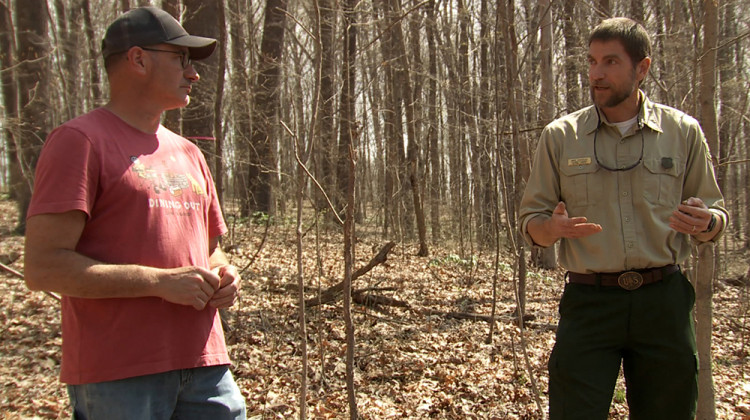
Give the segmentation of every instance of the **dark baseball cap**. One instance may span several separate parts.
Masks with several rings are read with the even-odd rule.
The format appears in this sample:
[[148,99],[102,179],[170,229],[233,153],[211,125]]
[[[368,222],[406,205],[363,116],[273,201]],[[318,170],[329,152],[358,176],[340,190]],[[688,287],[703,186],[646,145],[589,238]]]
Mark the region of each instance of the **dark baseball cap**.
[[158,44],[169,44],[188,48],[190,59],[199,60],[209,57],[213,52],[216,46],[216,39],[191,35],[183,28],[175,18],[163,10],[148,6],[130,10],[116,19],[108,28],[102,43],[102,53],[105,58],[113,54],[124,52],[135,46],[146,46]]

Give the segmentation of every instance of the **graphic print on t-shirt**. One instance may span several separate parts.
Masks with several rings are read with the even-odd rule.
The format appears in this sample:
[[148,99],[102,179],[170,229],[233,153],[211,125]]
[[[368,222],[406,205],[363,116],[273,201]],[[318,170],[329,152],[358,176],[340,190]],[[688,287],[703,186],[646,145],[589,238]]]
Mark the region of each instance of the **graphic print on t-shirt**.
[[149,198],[149,208],[162,208],[192,211],[201,210],[201,202],[188,199],[187,195],[183,196],[185,192],[190,191],[199,196],[205,196],[206,192],[200,183],[189,173],[178,173],[171,171],[166,164],[161,168],[155,168],[144,164],[135,156],[131,156],[130,159],[133,164],[130,169],[141,179],[147,181],[155,194],[162,196],[166,193],[168,196],[165,198]]

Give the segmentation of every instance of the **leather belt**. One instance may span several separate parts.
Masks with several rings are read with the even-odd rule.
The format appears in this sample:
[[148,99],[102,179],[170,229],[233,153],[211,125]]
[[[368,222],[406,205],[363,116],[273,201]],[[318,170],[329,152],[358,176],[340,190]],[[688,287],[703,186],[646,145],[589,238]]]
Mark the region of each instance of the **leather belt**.
[[615,273],[597,273],[587,274],[568,272],[568,276],[569,282],[574,283],[590,285],[613,286],[618,286],[627,290],[634,290],[644,285],[657,282],[680,269],[678,265],[665,265],[667,266],[640,270],[634,270]]

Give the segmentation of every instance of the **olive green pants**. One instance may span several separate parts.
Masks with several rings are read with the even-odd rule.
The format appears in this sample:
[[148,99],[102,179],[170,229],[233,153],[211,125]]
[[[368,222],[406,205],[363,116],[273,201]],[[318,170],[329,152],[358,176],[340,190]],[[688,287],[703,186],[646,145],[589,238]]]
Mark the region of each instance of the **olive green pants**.
[[559,306],[560,316],[555,345],[549,359],[549,387],[550,419],[583,419],[588,420],[607,419],[619,370],[622,363],[627,389],[627,399],[631,419],[687,420],[695,417],[697,398],[697,357],[692,309],[695,301],[694,288],[679,270],[659,282],[643,286],[637,290],[629,291],[616,287],[593,286],[567,283]]

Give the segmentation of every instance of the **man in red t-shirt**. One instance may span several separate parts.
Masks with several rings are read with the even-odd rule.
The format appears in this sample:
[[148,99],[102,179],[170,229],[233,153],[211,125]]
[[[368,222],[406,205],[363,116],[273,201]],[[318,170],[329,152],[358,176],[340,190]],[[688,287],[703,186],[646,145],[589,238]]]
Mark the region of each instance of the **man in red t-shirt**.
[[192,84],[200,79],[190,61],[208,58],[216,47],[215,39],[189,35],[172,16],[159,9],[145,6],[126,13],[111,24],[101,45],[110,86],[110,100],[105,106],[61,125],[49,135],[39,159],[27,222],[25,266],[27,287],[62,294],[63,359],[61,365],[61,382],[66,382],[75,418],[138,419],[186,418],[245,419],[245,402],[228,368],[230,363],[217,309],[233,305],[240,287],[240,276],[218,246],[220,236],[227,232],[209,169],[198,147],[159,124],[163,111],[187,106]]

